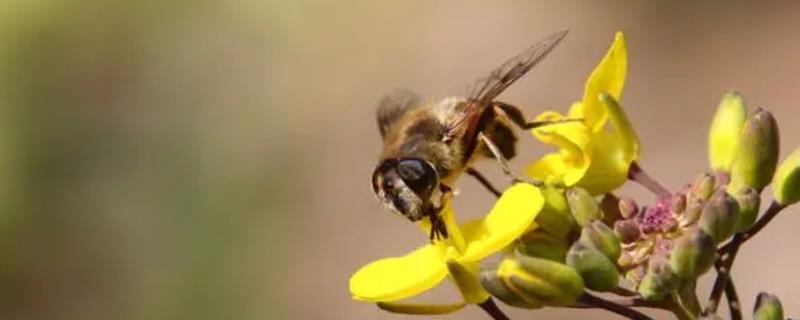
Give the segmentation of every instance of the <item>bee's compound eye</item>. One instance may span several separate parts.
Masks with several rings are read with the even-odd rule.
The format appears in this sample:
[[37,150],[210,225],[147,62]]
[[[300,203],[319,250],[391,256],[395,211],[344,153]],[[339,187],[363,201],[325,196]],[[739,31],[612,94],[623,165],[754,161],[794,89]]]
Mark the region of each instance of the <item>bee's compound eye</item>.
[[412,189],[418,195],[428,195],[438,183],[438,179],[437,172],[431,164],[421,159],[413,159],[404,159],[398,162],[397,167],[397,171],[400,176],[408,187]]

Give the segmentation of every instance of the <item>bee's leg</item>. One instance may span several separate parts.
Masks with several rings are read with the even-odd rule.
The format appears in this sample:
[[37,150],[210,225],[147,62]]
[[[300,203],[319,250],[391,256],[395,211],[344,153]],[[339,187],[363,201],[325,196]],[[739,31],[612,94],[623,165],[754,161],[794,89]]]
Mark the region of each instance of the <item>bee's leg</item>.
[[512,105],[496,101],[492,103],[494,107],[500,109],[505,116],[512,122],[519,127],[526,130],[533,129],[544,126],[565,123],[580,121],[584,119],[576,118],[572,118],[550,121],[538,121],[528,122],[520,110],[516,107]]
[[538,186],[542,185],[542,181],[530,181],[519,177],[514,174],[511,170],[509,165],[507,161],[498,148],[483,132],[479,133],[479,137],[486,145],[493,154],[499,165],[501,170],[506,176],[510,178],[513,184],[521,182],[532,184]]
[[499,198],[501,194],[501,192],[495,187],[491,184],[491,182],[478,171],[475,169],[471,167],[467,168],[466,173],[478,180],[486,189],[497,197]]

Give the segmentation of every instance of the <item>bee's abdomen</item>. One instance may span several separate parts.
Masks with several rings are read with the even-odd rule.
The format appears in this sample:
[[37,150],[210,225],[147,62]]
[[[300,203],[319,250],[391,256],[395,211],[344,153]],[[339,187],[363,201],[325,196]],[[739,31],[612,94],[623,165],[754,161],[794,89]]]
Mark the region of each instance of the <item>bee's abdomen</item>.
[[[484,130],[484,134],[496,145],[505,159],[512,159],[516,154],[515,143],[516,145],[517,138],[512,129],[505,122],[499,121],[494,121]],[[485,157],[494,158],[494,154],[485,145],[481,144],[480,150]]]

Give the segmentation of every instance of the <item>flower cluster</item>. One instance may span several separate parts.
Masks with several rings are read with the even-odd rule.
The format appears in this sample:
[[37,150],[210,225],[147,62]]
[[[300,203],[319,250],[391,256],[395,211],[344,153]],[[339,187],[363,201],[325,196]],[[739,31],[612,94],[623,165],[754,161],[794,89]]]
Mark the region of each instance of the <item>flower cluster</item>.
[[[493,302],[492,296],[511,307],[533,309],[546,306],[561,307],[601,308],[632,319],[650,319],[636,307],[659,308],[673,312],[679,319],[715,318],[723,292],[729,301],[731,317],[742,318],[730,270],[740,246],[764,228],[783,209],[800,201],[800,148],[779,163],[779,134],[776,120],[767,109],[748,110],[738,92],[725,94],[710,127],[709,142],[710,172],[703,173],[682,188],[671,192],[645,173],[639,162],[639,141],[619,102],[627,73],[627,51],[623,35],[618,32],[611,47],[588,78],[582,99],[573,104],[565,116],[555,111],[544,111],[536,121],[581,120],[533,129],[532,135],[557,149],[534,162],[526,172],[542,184],[517,183],[505,190],[486,217],[459,224],[448,200],[441,215],[451,237],[424,246],[404,256],[375,261],[358,270],[350,280],[350,291],[355,299],[370,302],[392,312],[415,314],[440,314],[452,312],[471,304],[478,305],[495,319],[508,319]],[[403,302],[438,285],[448,276],[463,295],[461,301],[431,304]],[[780,302],[775,296],[764,293],[758,297],[753,319],[784,319]],[[646,204],[614,193],[627,181],[636,182],[655,193],[653,202]],[[709,301],[701,302],[694,287],[698,278],[715,268],[717,276]],[[762,191],[772,182],[774,201],[761,212]],[[502,252],[502,260],[494,265],[480,265],[486,257]],[[617,297],[611,301],[593,294],[601,291]],[[422,221],[419,226],[428,234],[431,222]]]

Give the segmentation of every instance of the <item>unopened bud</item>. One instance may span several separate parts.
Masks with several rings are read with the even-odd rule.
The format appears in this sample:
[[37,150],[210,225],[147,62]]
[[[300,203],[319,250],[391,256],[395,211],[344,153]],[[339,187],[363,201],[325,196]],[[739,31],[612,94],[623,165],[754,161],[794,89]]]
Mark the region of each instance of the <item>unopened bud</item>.
[[785,206],[791,205],[800,201],[800,148],[798,148],[789,155],[780,165],[774,178],[774,185],[773,190],[775,199],[780,205]]
[[622,243],[631,243],[639,239],[641,234],[639,229],[639,225],[633,220],[621,220],[616,222],[614,226],[614,230],[617,234],[620,239]]
[[636,216],[640,212],[637,203],[633,199],[626,197],[622,197],[624,198],[620,198],[619,205],[619,209],[621,216],[625,219],[629,219]]
[[739,142],[741,129],[745,121],[747,114],[747,110],[740,95],[735,91],[730,90],[726,93],[719,105],[711,125],[709,137],[709,158],[711,168],[717,171],[729,171]]
[[650,259],[646,273],[642,279],[638,289],[639,294],[646,300],[650,301],[663,299],[666,296],[676,291],[680,282],[680,278],[675,273],[672,269],[669,261],[664,256],[658,255],[653,255]]
[[713,238],[699,228],[692,228],[675,240],[674,247],[670,257],[671,267],[679,277],[685,280],[693,280],[707,271],[713,266],[716,256],[716,245]]
[[699,198],[703,200],[707,200],[713,193],[716,188],[716,183],[714,175],[707,173],[703,173],[695,179],[691,190],[693,197]]
[[734,192],[742,187],[747,186],[760,191],[771,182],[778,161],[779,145],[779,138],[777,122],[769,111],[758,109],[747,120],[742,130],[740,143],[731,170],[731,181],[729,185],[729,192]]
[[[526,296],[537,300],[548,306],[564,306],[574,304],[583,291],[584,284],[579,274],[567,265],[549,260],[540,258],[520,256],[516,260],[516,265],[508,263],[505,269],[509,269],[507,281],[507,285],[516,287]],[[504,271],[502,263],[499,270],[501,277]]]
[[686,208],[687,202],[686,196],[681,193],[677,193],[672,196],[670,206],[671,211],[676,214],[680,214],[683,213]]
[[577,243],[572,246],[567,256],[567,264],[578,272],[580,275],[586,287],[596,291],[610,291],[616,288],[618,283],[620,274],[613,262],[606,256],[595,248],[585,247],[580,243]]
[[609,227],[601,221],[592,221],[582,229],[579,241],[588,247],[592,247],[598,250],[612,261],[616,261],[619,257],[621,250],[620,240],[616,233]]
[[756,302],[754,307],[753,320],[783,320],[784,318],[782,305],[777,296],[764,292],[760,292],[756,299]]
[[517,249],[523,255],[542,258],[560,262],[564,262],[569,245],[565,239],[561,239],[539,229],[536,229],[523,235],[520,239]]
[[688,198],[687,201],[687,206],[685,211],[680,217],[680,225],[683,227],[690,225],[697,221],[700,217],[706,203],[700,199],[694,198]]
[[744,187],[735,193],[734,196],[738,204],[739,210],[739,219],[737,225],[737,232],[741,232],[747,230],[754,224],[760,209],[760,196],[756,190],[748,187]]
[[536,224],[538,225],[537,230],[543,230],[559,239],[566,240],[573,231],[577,228],[566,201],[564,190],[551,186],[546,186],[542,189],[545,200],[545,205],[535,219]]
[[578,187],[569,189],[566,193],[567,201],[571,210],[572,214],[579,226],[583,227],[593,220],[602,220],[603,214],[594,198],[584,189]]
[[707,202],[703,209],[699,222],[699,226],[707,233],[712,236],[714,240],[717,244],[722,242],[733,234],[736,230],[739,218],[739,211],[737,201],[725,192],[718,192]]
[[544,306],[540,301],[529,298],[531,300],[526,300],[514,291],[510,289],[500,277],[498,274],[497,269],[491,269],[480,272],[480,277],[481,285],[493,296],[504,302],[507,305],[519,308],[532,309],[540,308]]

